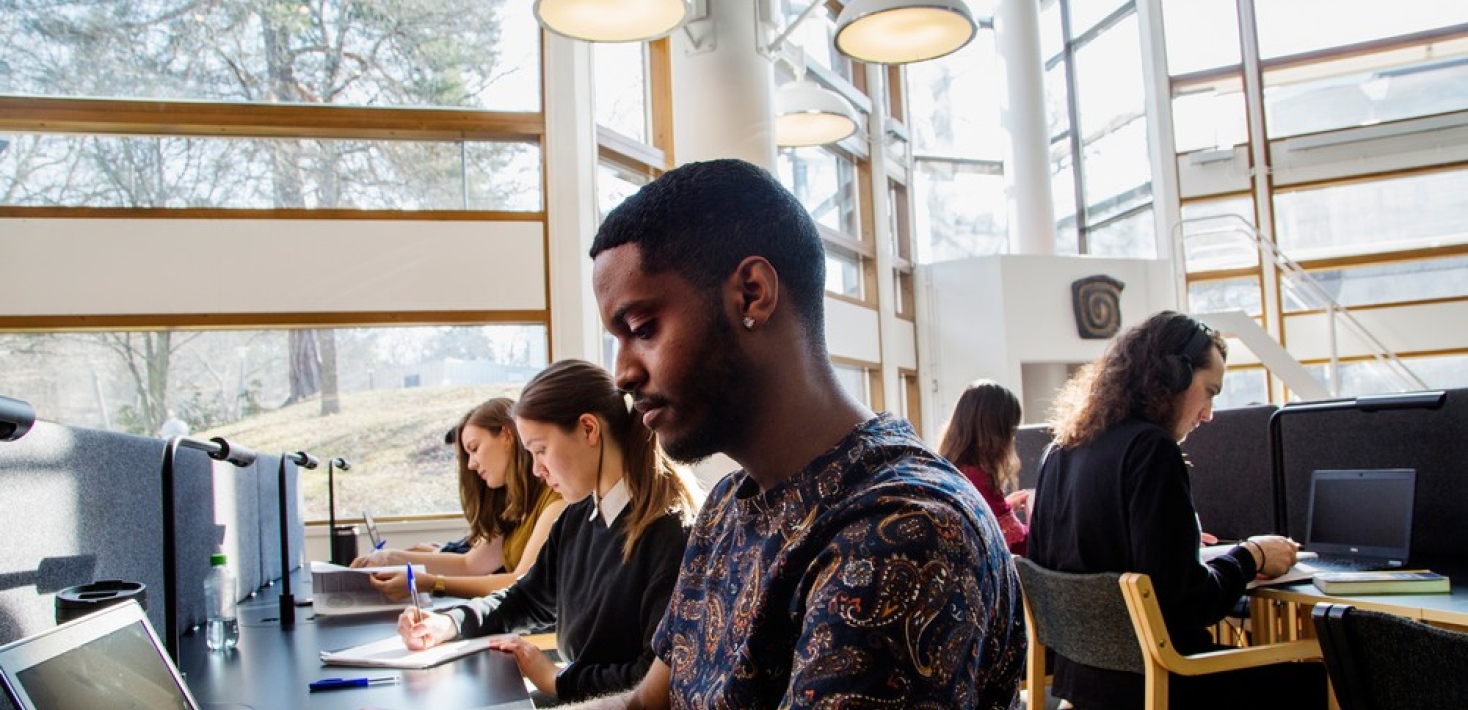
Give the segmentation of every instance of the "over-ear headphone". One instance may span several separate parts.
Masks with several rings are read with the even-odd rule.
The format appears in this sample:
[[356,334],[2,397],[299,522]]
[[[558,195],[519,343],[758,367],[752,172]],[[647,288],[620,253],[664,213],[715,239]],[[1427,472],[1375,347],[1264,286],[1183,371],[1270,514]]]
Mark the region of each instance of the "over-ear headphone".
[[1212,342],[1212,329],[1204,324],[1186,316],[1183,317],[1193,326],[1191,336],[1181,350],[1176,354],[1166,356],[1169,386],[1172,392],[1179,393],[1186,391],[1191,385],[1196,364],[1202,360]]

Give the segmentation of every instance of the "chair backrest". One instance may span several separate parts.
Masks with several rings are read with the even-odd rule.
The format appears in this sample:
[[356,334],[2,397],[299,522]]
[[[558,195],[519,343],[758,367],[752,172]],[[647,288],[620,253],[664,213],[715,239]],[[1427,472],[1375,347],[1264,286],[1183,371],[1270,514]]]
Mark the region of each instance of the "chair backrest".
[[1442,629],[1403,617],[1360,609],[1347,605],[1322,604],[1314,607],[1312,615],[1328,673],[1341,710],[1454,709],[1468,708],[1468,634]]
[[1072,661],[1094,667],[1141,674],[1145,672],[1144,662],[1136,633],[1119,585],[1120,575],[1116,573],[1075,574],[1048,570],[1024,558],[1015,558],[1035,638],[1039,643]]

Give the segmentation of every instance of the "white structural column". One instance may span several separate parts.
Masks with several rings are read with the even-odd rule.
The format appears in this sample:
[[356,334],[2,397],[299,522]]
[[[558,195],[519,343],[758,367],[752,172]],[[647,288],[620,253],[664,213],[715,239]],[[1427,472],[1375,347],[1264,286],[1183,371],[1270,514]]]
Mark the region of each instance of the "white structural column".
[[1180,223],[1180,194],[1173,126],[1170,75],[1167,62],[1161,0],[1136,0],[1136,6],[1142,43],[1142,67],[1145,84],[1145,100],[1157,258],[1170,261],[1174,266],[1170,282],[1154,284],[1154,293],[1173,293],[1175,301],[1168,307],[1186,310],[1187,302],[1185,253],[1182,230],[1176,228]]
[[773,69],[770,61],[757,50],[767,35],[758,13],[763,4],[757,0],[706,0],[707,17],[695,18],[673,35],[672,59],[673,71],[672,88],[675,129],[674,156],[681,163],[727,158],[740,158],[772,171],[776,169],[773,133]]
[[546,172],[547,252],[549,286],[551,359],[579,358],[600,363],[601,325],[591,286],[591,261],[587,255],[598,224],[596,182],[597,151],[590,44],[543,31],[546,44],[544,55],[546,132],[544,164]]
[[1049,139],[1044,100],[1043,65],[1039,35],[1038,1],[1032,0],[998,0],[994,22],[998,54],[1005,67],[1007,104],[1003,110],[1002,121],[1010,136],[1010,150],[1005,164],[1010,252],[1016,254],[1055,254],[1055,214],[1048,153]]
[[[865,68],[872,106],[866,129],[870,154],[870,180],[872,232],[874,239],[876,283],[867,285],[877,291],[880,359],[880,376],[884,409],[897,413],[901,385],[897,364],[907,359],[901,353],[915,351],[914,329],[900,327],[901,322],[896,313],[897,290],[893,256],[895,251],[888,195],[889,156],[885,145],[886,127],[890,111],[886,69],[884,65],[868,64]],[[900,340],[905,340],[906,348],[899,348]]]

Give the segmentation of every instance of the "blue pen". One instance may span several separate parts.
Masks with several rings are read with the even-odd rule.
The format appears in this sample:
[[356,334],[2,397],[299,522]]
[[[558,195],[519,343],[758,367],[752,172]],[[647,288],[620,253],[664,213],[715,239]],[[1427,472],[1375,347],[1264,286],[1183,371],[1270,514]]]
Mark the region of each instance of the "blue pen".
[[334,690],[384,684],[396,684],[399,678],[390,676],[371,678],[366,677],[354,678],[327,678],[311,682],[308,687],[311,692]]
[[376,543],[374,547],[374,551],[380,551],[384,546],[386,542],[385,537]]
[[422,621],[421,609],[419,608],[412,564],[407,564],[407,585],[409,596],[415,612],[415,619],[420,622]]

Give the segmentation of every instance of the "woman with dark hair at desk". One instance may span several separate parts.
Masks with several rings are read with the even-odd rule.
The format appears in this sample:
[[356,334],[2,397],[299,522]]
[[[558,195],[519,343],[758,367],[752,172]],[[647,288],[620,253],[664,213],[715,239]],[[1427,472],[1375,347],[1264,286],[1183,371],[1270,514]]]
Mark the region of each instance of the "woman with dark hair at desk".
[[[454,439],[458,463],[461,504],[470,525],[471,550],[461,553],[382,549],[352,561],[352,567],[423,564],[427,573],[414,577],[416,591],[465,598],[476,597],[505,588],[528,572],[567,502],[534,474],[531,457],[517,433],[512,416],[513,400],[497,396],[471,409],[458,425]],[[374,574],[370,583],[392,601],[407,599],[407,577],[405,570]]]
[[1030,491],[1016,490],[1021,463],[1015,445],[1015,436],[1022,419],[1022,409],[1018,398],[1008,389],[994,381],[985,379],[972,382],[959,398],[943,436],[939,453],[957,467],[979,491],[997,519],[1010,553],[1023,556],[1026,552],[1028,528],[1020,517],[1027,504]]
[[[1097,361],[1082,368],[1058,394],[1052,426],[1055,439],[1041,463],[1030,524],[1029,559],[1048,569],[1072,573],[1141,572],[1151,577],[1169,634],[1180,652],[1190,654],[1216,649],[1206,628],[1227,616],[1255,576],[1276,577],[1295,563],[1297,545],[1284,537],[1269,535],[1252,537],[1206,563],[1199,560],[1200,535],[1187,468],[1179,444],[1195,427],[1212,419],[1212,401],[1221,390],[1228,345],[1218,333],[1186,315],[1164,310],[1120,335]],[[1173,708],[1325,708],[1325,672],[1319,663],[1290,663],[1219,674],[1171,678],[1169,694]],[[1082,710],[1142,708],[1144,700],[1142,675],[1092,668],[1056,656],[1053,693]]]
[[585,699],[631,688],[646,674],[654,658],[650,641],[665,612],[678,575],[688,531],[698,507],[698,485],[668,463],[648,429],[603,368],[581,360],[556,362],[529,382],[514,410],[517,429],[534,459],[534,471],[571,503],[553,528],[531,571],[509,588],[440,614],[407,610],[399,619],[398,629],[410,649],[423,649],[455,638],[514,632],[523,633],[552,623],[556,628],[559,653],[570,662],[559,670],[545,654],[519,637],[493,641],[490,647],[513,653],[524,675],[541,691],[564,701]]

